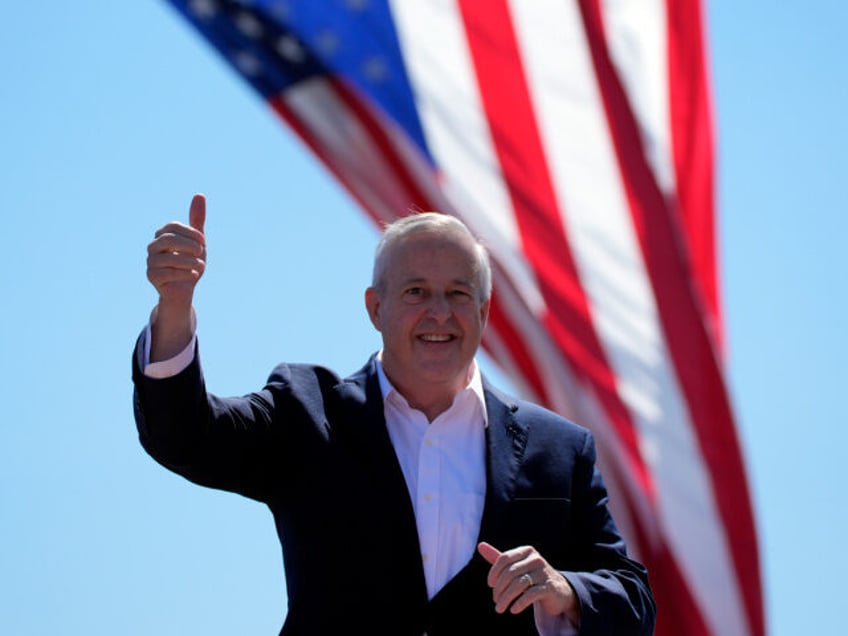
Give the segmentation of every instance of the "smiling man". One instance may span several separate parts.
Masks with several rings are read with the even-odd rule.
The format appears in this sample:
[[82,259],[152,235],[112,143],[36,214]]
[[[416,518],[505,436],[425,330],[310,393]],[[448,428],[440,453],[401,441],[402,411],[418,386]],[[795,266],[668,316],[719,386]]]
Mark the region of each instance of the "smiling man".
[[372,287],[366,290],[365,301],[371,321],[382,336],[384,346],[379,358],[387,376],[412,407],[421,411],[431,420],[448,408],[457,394],[468,385],[475,355],[480,343],[488,315],[491,286],[487,255],[458,220],[446,215],[430,213],[404,217],[386,230],[377,249]]
[[205,268],[205,199],[199,195],[192,200],[189,226],[174,221],[160,229],[148,247],[148,277],[159,293],[159,303],[134,355],[135,411],[141,443],[157,461],[198,484],[237,492],[269,505],[284,552],[289,611],[280,634],[550,634],[652,634],[655,610],[644,567],[630,558],[607,508],[607,494],[595,464],[594,440],[589,432],[540,407],[502,395],[481,376],[475,358],[488,317],[492,275],[486,251],[458,219],[437,213],[413,214],[388,226],[377,248],[372,285],[364,292],[367,311],[384,344],[360,371],[345,379],[322,367],[284,363],[273,370],[264,389],[240,398],[219,398],[207,392],[200,368],[192,308],[193,291]]

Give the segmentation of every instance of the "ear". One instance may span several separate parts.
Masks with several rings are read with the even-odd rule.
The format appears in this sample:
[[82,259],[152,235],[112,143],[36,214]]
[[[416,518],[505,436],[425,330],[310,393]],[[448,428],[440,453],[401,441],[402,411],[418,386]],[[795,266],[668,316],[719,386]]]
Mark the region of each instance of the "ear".
[[488,299],[482,303],[480,309],[481,324],[484,329],[487,324],[491,302],[491,299]]
[[370,320],[377,331],[381,331],[380,306],[380,299],[378,291],[373,287],[368,287],[365,292],[365,304]]

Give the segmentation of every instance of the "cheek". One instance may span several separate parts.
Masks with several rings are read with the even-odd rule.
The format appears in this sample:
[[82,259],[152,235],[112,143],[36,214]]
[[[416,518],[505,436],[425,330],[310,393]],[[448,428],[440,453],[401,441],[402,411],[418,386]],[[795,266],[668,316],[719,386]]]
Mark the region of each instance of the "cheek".
[[390,311],[383,311],[380,317],[381,323],[381,331],[385,337],[397,339],[401,337],[409,330],[408,327],[409,322],[406,313],[400,308],[394,308]]
[[478,307],[468,307],[456,313],[459,319],[466,329],[476,330],[480,330],[484,323],[485,318]]

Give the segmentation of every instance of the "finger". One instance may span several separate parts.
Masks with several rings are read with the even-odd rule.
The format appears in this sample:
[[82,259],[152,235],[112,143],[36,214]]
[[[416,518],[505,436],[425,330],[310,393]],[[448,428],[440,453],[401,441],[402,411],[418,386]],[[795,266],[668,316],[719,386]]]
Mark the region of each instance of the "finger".
[[203,274],[204,268],[204,263],[193,263],[177,262],[171,267],[168,260],[161,260],[149,265],[147,269],[147,278],[155,285],[164,282],[176,282],[176,281],[196,283]]
[[506,568],[493,586],[493,598],[496,600],[505,596],[516,597],[516,592],[520,593],[532,586],[535,582],[531,573],[531,566],[524,561],[511,565]]
[[148,270],[153,271],[160,269],[173,269],[198,273],[202,273],[205,268],[205,262],[200,258],[189,255],[173,252],[167,252],[165,253],[155,253],[148,256],[147,262]]
[[199,276],[198,272],[189,270],[179,269],[170,269],[163,268],[155,270],[148,271],[148,280],[160,291],[166,286],[173,283],[185,283],[193,285],[197,282]]
[[478,551],[484,559],[492,566],[488,572],[487,582],[490,587],[494,588],[501,576],[504,570],[511,562],[509,556],[499,550],[490,544],[484,542],[478,543]]
[[525,546],[501,552],[500,552],[490,570],[487,579],[488,584],[494,589],[498,587],[503,588],[516,576],[520,575],[527,571],[527,567],[516,573],[516,569],[523,560],[532,554],[532,548]]
[[163,226],[156,231],[154,237],[154,243],[159,239],[164,238],[166,240],[170,237],[179,237],[188,240],[198,246],[205,247],[205,238],[204,234],[188,225],[176,221],[172,221]]
[[175,234],[162,234],[149,243],[147,247],[148,256],[160,254],[175,254],[188,256],[194,258],[198,258],[205,259],[205,247],[194,240],[186,237]]
[[534,585],[524,590],[514,601],[509,608],[511,614],[519,614],[538,601],[543,601],[546,595],[550,594],[549,590],[544,586],[540,585]]
[[523,577],[513,577],[502,589],[496,588],[493,592],[493,599],[495,603],[495,610],[499,613],[503,613],[526,594],[535,588]]
[[206,216],[206,200],[205,195],[197,193],[192,199],[189,212],[189,222],[191,227],[197,230],[202,234],[204,233],[204,229]]
[[477,547],[479,553],[490,565],[494,565],[502,553],[491,545],[485,542],[480,542]]

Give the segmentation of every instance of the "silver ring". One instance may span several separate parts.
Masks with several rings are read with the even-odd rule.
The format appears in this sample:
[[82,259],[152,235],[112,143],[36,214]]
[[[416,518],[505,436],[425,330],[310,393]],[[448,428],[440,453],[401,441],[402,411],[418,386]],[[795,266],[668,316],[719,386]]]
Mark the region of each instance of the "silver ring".
[[533,586],[534,585],[533,580],[530,574],[526,573],[520,577],[520,580],[526,583],[528,588]]

